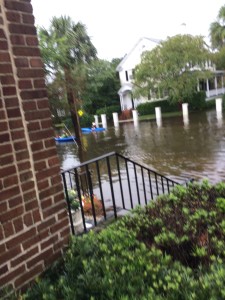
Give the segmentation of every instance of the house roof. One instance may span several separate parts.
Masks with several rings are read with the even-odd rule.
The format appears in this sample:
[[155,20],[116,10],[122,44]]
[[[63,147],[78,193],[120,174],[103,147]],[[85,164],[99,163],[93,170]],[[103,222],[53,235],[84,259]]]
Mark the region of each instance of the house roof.
[[138,40],[138,41],[131,50],[128,54],[126,54],[119,64],[116,69],[116,71],[119,71],[117,72],[121,71],[122,67],[123,63],[124,64],[131,54],[140,43],[141,41],[145,39],[146,40],[148,40],[156,44],[158,44],[162,41],[160,39],[156,39],[152,38],[143,37]]

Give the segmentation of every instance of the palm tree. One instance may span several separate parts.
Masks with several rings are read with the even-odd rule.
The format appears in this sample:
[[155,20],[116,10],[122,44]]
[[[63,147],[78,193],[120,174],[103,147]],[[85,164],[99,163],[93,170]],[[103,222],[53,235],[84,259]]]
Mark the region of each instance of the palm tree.
[[211,44],[214,49],[221,49],[224,45],[225,47],[225,5],[220,8],[217,18],[217,21],[211,23],[210,28],[210,32]]
[[77,107],[79,100],[79,91],[76,86],[73,74],[79,68],[81,64],[86,64],[96,58],[97,52],[90,39],[83,24],[79,22],[76,24],[68,17],[63,16],[59,18],[55,17],[52,19],[49,31],[43,28],[39,29],[40,45],[43,59],[45,63],[47,73],[51,75],[52,78],[60,76],[64,78],[65,89],[75,133],[78,143],[81,143],[81,134],[78,114],[77,111]]

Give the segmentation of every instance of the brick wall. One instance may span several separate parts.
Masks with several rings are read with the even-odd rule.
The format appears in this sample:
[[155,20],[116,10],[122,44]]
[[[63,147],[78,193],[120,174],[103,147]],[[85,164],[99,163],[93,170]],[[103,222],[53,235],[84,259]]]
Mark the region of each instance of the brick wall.
[[66,212],[58,158],[55,143],[44,78],[43,66],[40,55],[30,0],[0,0],[0,287],[10,283],[16,290],[38,275],[62,253],[63,246],[67,244],[70,231]]

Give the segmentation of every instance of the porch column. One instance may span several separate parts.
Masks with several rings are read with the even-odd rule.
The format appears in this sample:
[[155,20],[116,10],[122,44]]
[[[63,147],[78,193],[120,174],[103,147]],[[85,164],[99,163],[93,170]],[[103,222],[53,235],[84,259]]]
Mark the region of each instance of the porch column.
[[218,88],[217,81],[217,77],[215,75],[214,81],[216,93],[217,96],[218,94],[218,93],[217,86]]
[[121,109],[123,112],[124,109],[123,96],[124,95],[120,94],[120,103]]

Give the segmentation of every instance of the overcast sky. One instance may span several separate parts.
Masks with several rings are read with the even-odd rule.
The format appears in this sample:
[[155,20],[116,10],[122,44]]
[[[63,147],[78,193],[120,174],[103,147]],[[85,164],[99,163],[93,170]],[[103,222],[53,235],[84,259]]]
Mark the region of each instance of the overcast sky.
[[97,50],[99,58],[109,60],[113,58],[122,58],[135,45],[139,38],[146,37],[161,39],[180,33],[189,33],[193,35],[202,35],[207,38],[209,35],[209,27],[211,23],[215,21],[220,8],[225,4],[223,0],[126,0],[31,0],[36,25],[48,27],[53,16],[70,16],[75,23],[80,21],[86,26],[88,34]]

